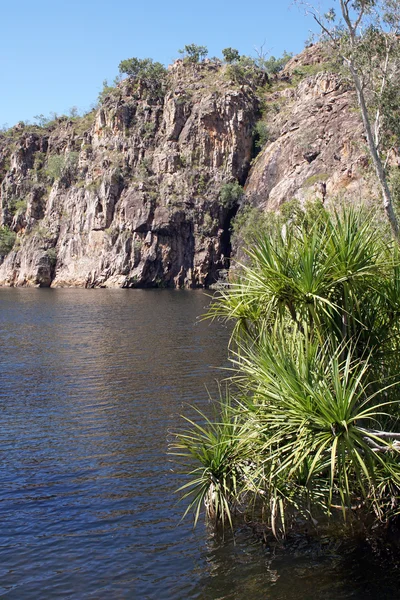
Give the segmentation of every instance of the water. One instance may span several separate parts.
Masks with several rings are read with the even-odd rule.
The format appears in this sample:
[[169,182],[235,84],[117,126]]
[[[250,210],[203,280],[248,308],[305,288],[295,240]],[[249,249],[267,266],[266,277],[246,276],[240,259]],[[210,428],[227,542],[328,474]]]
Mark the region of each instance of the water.
[[0,422],[0,597],[19,600],[43,598],[148,599],[239,599],[256,597],[266,599],[390,599],[400,597],[400,574],[396,564],[386,564],[366,546],[336,547],[333,543],[317,549],[301,540],[291,548],[264,547],[246,527],[237,532],[235,545],[229,535],[224,540],[201,523],[194,532],[190,520],[179,523],[182,511],[173,492],[182,482],[167,454],[169,432],[179,426],[179,414],[188,412],[188,403],[210,410],[206,386],[215,391],[215,379],[223,374],[212,367],[226,366],[226,348],[229,332],[217,323],[196,322],[196,317],[203,313],[208,299],[200,292],[142,290],[72,290],[0,289]]

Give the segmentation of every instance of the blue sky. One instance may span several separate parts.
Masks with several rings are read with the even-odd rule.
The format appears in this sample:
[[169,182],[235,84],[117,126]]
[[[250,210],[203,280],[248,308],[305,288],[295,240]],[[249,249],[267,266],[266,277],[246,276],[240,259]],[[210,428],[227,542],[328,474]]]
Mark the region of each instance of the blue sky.
[[295,53],[301,51],[313,25],[312,19],[306,16],[288,0],[274,1],[268,0],[247,2],[236,0],[225,2],[217,0],[206,0],[196,3],[180,0],[127,1],[85,0],[4,0],[1,13],[2,29],[0,40],[0,127],[4,124],[12,125],[21,120],[32,120],[36,114],[65,113],[73,106],[85,111],[94,103],[105,79],[111,82],[118,73],[118,65],[121,60],[135,56],[141,58],[150,57],[167,65],[178,57],[178,49],[189,43],[207,45],[210,56],[221,56],[221,50],[228,46],[236,47],[243,54],[254,55],[254,47],[263,44],[275,56],[281,55],[285,49]]

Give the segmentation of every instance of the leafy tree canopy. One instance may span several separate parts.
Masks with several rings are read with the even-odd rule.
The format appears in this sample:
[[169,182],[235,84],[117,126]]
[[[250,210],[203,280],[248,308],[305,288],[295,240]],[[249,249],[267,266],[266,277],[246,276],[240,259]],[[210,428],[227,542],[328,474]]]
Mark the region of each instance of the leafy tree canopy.
[[197,63],[205,58],[208,54],[208,50],[206,46],[202,46],[191,43],[193,44],[185,45],[183,49],[179,50],[178,52],[183,55],[186,60],[190,62]]
[[224,184],[221,188],[220,193],[221,204],[227,208],[231,208],[236,205],[240,203],[243,197],[244,193],[243,187],[237,182],[232,182]]
[[240,55],[237,49],[229,47],[224,49],[223,48],[222,52],[224,59],[228,64],[230,64],[239,60],[240,59]]
[[119,70],[121,74],[125,74],[130,77],[142,80],[161,80],[166,73],[165,67],[159,62],[155,62],[150,58],[141,59],[134,57],[132,58],[121,61],[119,65]]
[[277,58],[274,55],[267,59],[261,59],[259,62],[259,66],[267,71],[268,74],[276,74],[280,72],[293,55],[292,53],[289,53],[285,50],[282,56]]

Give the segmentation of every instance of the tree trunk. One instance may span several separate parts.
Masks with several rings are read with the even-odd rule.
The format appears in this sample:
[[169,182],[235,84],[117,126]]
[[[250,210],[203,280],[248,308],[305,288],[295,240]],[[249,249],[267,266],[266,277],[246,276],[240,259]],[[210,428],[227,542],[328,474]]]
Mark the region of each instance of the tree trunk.
[[358,101],[360,108],[368,145],[378,180],[382,191],[383,203],[384,209],[390,224],[393,236],[400,245],[400,234],[398,221],[394,211],[391,196],[383,166],[375,144],[373,136],[365,99],[361,83],[352,60],[347,61],[355,85]]

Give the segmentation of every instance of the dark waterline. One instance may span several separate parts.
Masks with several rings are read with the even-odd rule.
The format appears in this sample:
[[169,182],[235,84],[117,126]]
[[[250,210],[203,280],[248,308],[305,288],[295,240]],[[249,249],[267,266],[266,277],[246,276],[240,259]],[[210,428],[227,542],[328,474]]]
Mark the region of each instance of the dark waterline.
[[246,527],[237,533],[236,546],[228,536],[225,541],[201,524],[193,533],[190,520],[179,524],[182,509],[173,492],[182,482],[181,477],[174,472],[167,451],[169,432],[179,427],[179,414],[188,412],[188,403],[210,410],[206,387],[215,392],[215,379],[223,374],[214,368],[226,365],[226,349],[229,332],[218,323],[198,322],[209,300],[202,292],[119,290],[64,290],[0,289],[0,452],[0,597],[16,599],[40,598],[173,599],[199,598],[207,600],[252,598],[281,599],[399,598],[400,594],[400,574],[396,565],[387,566],[364,545],[343,548],[330,544],[317,550],[302,542],[291,550],[264,548]]

